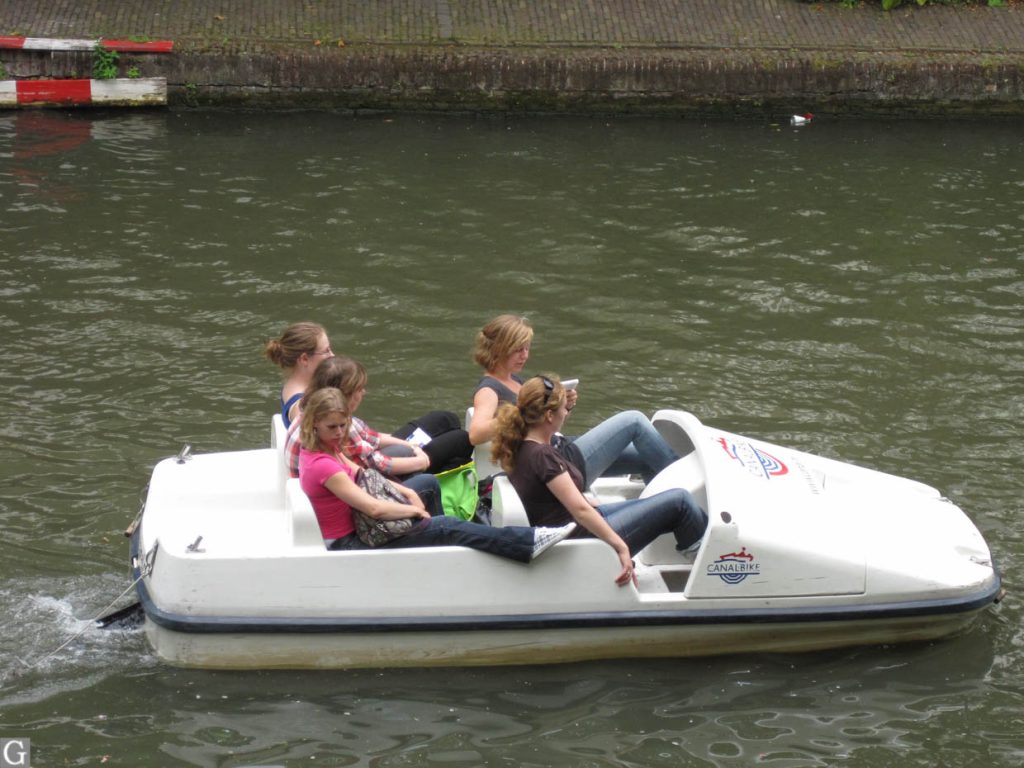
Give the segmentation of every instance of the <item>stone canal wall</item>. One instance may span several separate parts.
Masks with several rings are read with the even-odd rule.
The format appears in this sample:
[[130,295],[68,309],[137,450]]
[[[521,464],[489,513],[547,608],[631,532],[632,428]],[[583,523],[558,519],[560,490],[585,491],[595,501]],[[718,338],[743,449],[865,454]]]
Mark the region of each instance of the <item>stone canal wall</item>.
[[[147,77],[167,77],[169,104],[180,107],[235,107],[589,112],[745,115],[792,110],[853,114],[1017,115],[1024,112],[1024,67],[1012,57],[991,56],[971,62],[956,54],[902,56],[862,54],[837,57],[826,52],[797,54],[769,51],[698,51],[505,49],[350,46],[340,50],[262,46],[258,50],[180,51],[170,55],[124,55],[123,68],[135,67]],[[90,53],[7,52],[0,59],[8,73],[21,77],[88,77],[93,63]]]
[[[171,107],[391,109],[752,115],[810,111],[839,114],[1018,115],[1024,112],[1024,9],[930,6],[883,13],[876,5],[846,8],[836,2],[814,5],[788,0],[652,0],[642,7],[626,0],[591,0],[583,4],[503,3],[491,0],[460,5],[446,0],[382,0],[357,12],[340,0],[225,0],[214,9],[207,3],[113,0],[82,0],[73,4],[25,3],[21,0],[0,0],[0,34],[170,38],[176,42],[173,54],[122,54],[118,63],[123,76],[166,77]],[[4,51],[0,60],[6,78],[90,77],[91,52]]]

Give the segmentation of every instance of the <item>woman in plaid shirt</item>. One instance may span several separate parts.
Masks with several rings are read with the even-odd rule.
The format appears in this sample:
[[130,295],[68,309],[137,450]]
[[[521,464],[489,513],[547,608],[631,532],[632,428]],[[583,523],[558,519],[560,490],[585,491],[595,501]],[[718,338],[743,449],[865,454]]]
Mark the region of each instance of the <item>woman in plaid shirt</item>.
[[[431,412],[419,420],[429,433],[438,433],[427,445],[426,449],[393,435],[376,431],[352,414],[347,441],[344,448],[345,454],[358,465],[372,468],[389,477],[397,478],[420,495],[432,515],[443,515],[438,482],[428,471],[438,471],[467,462],[472,451],[466,434],[459,426],[456,416],[442,412]],[[300,406],[300,410],[311,395],[320,389],[330,387],[339,389],[345,398],[351,413],[356,411],[365,393],[368,377],[366,370],[359,362],[345,356],[336,356],[323,361],[316,369]],[[298,477],[300,442],[296,419],[288,433],[285,451],[285,460],[291,477]],[[414,421],[399,431],[413,431]]]

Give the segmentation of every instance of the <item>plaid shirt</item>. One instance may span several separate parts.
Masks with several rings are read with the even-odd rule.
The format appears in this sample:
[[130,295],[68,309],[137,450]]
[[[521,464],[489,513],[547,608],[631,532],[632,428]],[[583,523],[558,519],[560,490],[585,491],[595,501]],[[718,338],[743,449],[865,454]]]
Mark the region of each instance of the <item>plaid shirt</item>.
[[[391,475],[392,458],[380,452],[380,434],[370,428],[360,418],[352,417],[348,441],[344,447],[345,454],[359,465],[371,467],[386,475]],[[301,419],[298,419],[291,424],[287,433],[284,454],[285,463],[291,477],[298,477],[299,457],[301,446],[298,429]]]
[[349,439],[344,448],[345,454],[356,463],[362,466],[374,468],[384,475],[392,475],[393,458],[380,452],[380,433],[370,428],[361,419],[352,416]]

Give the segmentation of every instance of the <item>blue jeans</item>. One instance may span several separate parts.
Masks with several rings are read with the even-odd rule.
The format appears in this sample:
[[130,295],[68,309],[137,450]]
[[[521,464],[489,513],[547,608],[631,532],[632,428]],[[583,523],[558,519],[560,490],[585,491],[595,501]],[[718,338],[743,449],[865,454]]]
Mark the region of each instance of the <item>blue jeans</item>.
[[409,476],[399,482],[417,493],[423,501],[426,509],[432,517],[444,516],[439,482],[434,475],[422,473]]
[[[534,529],[529,527],[492,527],[463,521],[457,518],[442,516],[422,521],[407,534],[376,549],[393,549],[438,546],[464,546],[528,564],[532,558],[534,543]],[[370,549],[354,533],[333,542],[331,550],[361,550]]]
[[679,458],[645,415],[635,410],[619,412],[572,441],[583,455],[586,488],[590,486],[601,475],[641,474],[647,483],[660,471]]
[[679,550],[687,548],[702,537],[707,526],[708,518],[689,492],[683,489],[673,489],[642,499],[629,500],[602,505],[597,508],[607,522],[626,543],[630,551],[634,555],[659,536],[669,532],[673,533]]

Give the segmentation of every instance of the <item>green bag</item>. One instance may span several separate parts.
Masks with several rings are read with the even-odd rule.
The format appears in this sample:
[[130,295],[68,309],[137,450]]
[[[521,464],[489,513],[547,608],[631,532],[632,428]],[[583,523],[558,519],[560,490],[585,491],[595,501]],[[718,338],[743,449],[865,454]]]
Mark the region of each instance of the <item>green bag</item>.
[[459,518],[467,521],[472,519],[476,511],[479,498],[475,462],[470,462],[459,467],[436,474],[440,486],[442,503],[445,515]]

